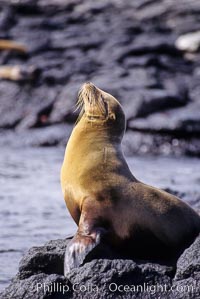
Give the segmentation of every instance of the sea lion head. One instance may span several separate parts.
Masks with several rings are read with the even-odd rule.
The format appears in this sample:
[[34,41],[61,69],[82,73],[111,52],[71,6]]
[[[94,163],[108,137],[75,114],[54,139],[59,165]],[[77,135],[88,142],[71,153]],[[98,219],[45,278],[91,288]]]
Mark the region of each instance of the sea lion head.
[[81,88],[79,92],[78,97],[77,105],[81,110],[77,123],[80,121],[83,121],[88,124],[89,127],[97,129],[105,129],[113,134],[114,133],[118,134],[123,136],[125,129],[125,115],[121,106],[117,99],[108,93],[100,89],[90,82],[86,82]]

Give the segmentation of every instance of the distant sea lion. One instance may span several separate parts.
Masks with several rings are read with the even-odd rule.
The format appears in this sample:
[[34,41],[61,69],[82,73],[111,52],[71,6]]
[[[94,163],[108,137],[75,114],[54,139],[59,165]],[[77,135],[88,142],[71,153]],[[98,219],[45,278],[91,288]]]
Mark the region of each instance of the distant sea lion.
[[64,270],[65,276],[72,269],[82,264],[88,254],[101,242],[107,244],[115,251],[123,255],[145,259],[154,259],[158,260],[176,257],[193,241],[200,231],[200,217],[192,208],[175,196],[154,187],[149,186],[137,180],[131,172],[122,153],[121,144],[125,129],[125,116],[122,108],[118,101],[111,95],[101,90],[91,83],[85,83],[79,93],[78,105],[82,106],[81,114],[72,133],[67,145],[64,160],[61,171],[61,184],[66,204],[72,217],[78,226],[77,232],[66,248]]
[[[3,65],[1,66],[0,67],[0,79],[6,79],[15,81],[24,80],[28,80],[28,79],[33,77],[34,69],[32,66],[28,68],[23,68],[22,66],[16,65]],[[29,51],[27,49],[23,44],[10,40],[8,40],[0,39],[0,50],[7,50],[21,52],[19,53],[25,54]]]
[[0,39],[0,50],[8,50],[17,51],[25,54],[26,52],[27,54],[27,49],[23,44],[10,40],[8,40]]
[[33,80],[36,76],[39,71],[36,67],[32,66],[8,65],[4,65],[0,66],[0,79],[5,79],[13,81],[24,81]]

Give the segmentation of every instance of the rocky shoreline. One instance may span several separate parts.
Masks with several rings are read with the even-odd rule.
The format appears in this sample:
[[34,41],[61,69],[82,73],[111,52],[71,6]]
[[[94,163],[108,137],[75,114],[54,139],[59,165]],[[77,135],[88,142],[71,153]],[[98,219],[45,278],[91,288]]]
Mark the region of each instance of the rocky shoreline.
[[43,246],[31,248],[21,261],[19,267],[19,272],[8,287],[4,291],[0,297],[4,299],[42,299],[49,298],[53,299],[76,298],[127,298],[139,298],[143,299],[147,298],[198,298],[200,295],[200,258],[199,254],[200,246],[200,235],[189,248],[187,248],[179,258],[175,267],[157,264],[146,261],[136,261],[111,258],[92,259],[87,261],[84,265],[72,271],[66,279],[63,275],[63,265],[65,248],[70,239],[62,240],[54,240],[49,242]]
[[[161,135],[157,133],[152,134],[148,132],[143,132],[137,131],[127,130],[122,142],[123,148],[125,155],[130,157],[137,154],[142,155],[150,154],[152,155],[175,156],[180,156],[185,155],[191,157],[199,157],[199,140],[197,137],[183,138],[172,137],[171,135],[167,134]],[[40,128],[33,128],[26,130],[8,129],[10,130],[0,130],[0,146],[5,148],[8,147],[18,148],[21,147],[42,147],[61,146],[65,146],[72,130],[74,126],[73,124],[66,124],[57,124]]]
[[[178,3],[171,0],[153,1],[143,0],[137,1],[123,0],[104,0],[100,2],[73,0],[65,1],[29,0],[11,1],[1,1],[0,10],[0,39],[9,39],[23,44],[26,50],[23,54],[16,51],[0,50],[0,66],[18,66],[22,75],[17,81],[2,79],[0,83],[1,104],[0,109],[0,128],[5,131],[1,137],[9,130],[13,131],[21,136],[35,134],[40,136],[39,140],[29,142],[39,146],[57,145],[67,139],[59,132],[57,139],[52,141],[52,134],[56,135],[58,131],[58,124],[65,124],[71,126],[77,115],[73,113],[78,90],[83,83],[88,80],[117,97],[123,106],[127,117],[127,139],[131,145],[126,146],[131,154],[144,154],[148,153],[170,155],[170,154],[200,156],[200,135],[199,76],[200,72],[199,55],[199,35],[200,21],[198,15],[200,11],[200,5],[198,0],[185,0]],[[40,134],[38,129],[43,128],[45,132]],[[49,130],[56,133],[49,134]]]
[[[106,298],[111,299],[132,299],[136,298],[147,299],[159,298],[174,299],[174,298],[195,299],[200,296],[200,234],[194,241],[180,256],[175,265],[166,265],[143,260],[131,260],[117,257],[110,250],[103,247],[99,249],[87,257],[83,265],[78,268],[71,271],[66,279],[63,274],[63,269],[65,248],[72,237],[64,239],[52,240],[41,246],[30,248],[20,261],[17,275],[12,279],[8,287],[0,294],[0,298],[5,299],[60,299],[91,298],[102,299]],[[167,188],[165,190],[180,197],[191,205],[196,211],[200,211],[199,193],[192,192],[183,193]]]

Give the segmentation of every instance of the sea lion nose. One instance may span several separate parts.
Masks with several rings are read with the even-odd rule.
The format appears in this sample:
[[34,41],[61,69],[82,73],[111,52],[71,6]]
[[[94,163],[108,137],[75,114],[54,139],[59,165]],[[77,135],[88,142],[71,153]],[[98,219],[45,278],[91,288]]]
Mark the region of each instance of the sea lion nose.
[[84,89],[91,89],[91,88],[95,89],[96,88],[94,84],[91,82],[89,81],[83,84],[83,86]]

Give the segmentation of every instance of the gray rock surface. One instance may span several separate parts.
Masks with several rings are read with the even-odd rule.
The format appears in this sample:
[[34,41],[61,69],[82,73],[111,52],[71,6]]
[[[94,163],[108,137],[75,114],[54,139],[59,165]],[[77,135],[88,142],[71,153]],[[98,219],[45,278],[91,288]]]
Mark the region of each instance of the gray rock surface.
[[32,146],[35,147],[40,146],[44,147],[60,145],[66,145],[67,140],[69,137],[73,127],[71,124],[57,124],[53,126],[46,126],[43,128],[40,127],[36,128],[32,128],[27,131],[28,130],[23,130],[17,129],[14,131],[10,129],[11,130],[0,130],[0,145],[9,147],[9,146],[13,147],[13,146],[17,148],[22,146],[24,147],[28,147]]
[[[146,152],[155,152],[163,154],[162,145],[168,142],[169,151],[164,152],[194,155],[200,156],[199,125],[199,118],[198,109],[200,92],[199,85],[199,56],[198,47],[191,49],[187,46],[180,49],[180,40],[187,43],[188,36],[192,37],[193,43],[198,44],[200,21],[198,14],[200,10],[199,0],[184,0],[179,2],[171,0],[152,1],[142,0],[106,0],[95,2],[91,0],[82,1],[78,0],[50,0],[25,0],[13,1],[9,0],[0,2],[0,37],[17,41],[25,45],[27,49],[27,54],[6,50],[0,51],[0,65],[18,65],[24,69],[34,68],[34,76],[17,82],[2,80],[0,84],[1,103],[0,108],[0,128],[7,129],[27,130],[31,128],[42,127],[64,122],[73,123],[77,115],[73,113],[78,90],[82,83],[89,80],[116,96],[123,105],[128,121],[127,125],[132,142],[132,153],[141,153],[140,148],[145,146],[145,140],[149,138],[151,145],[155,142],[160,145],[154,150],[152,146],[146,147]],[[139,132],[141,141],[138,145],[134,138],[134,132]],[[179,151],[174,149],[174,134],[178,140]],[[49,142],[41,140],[37,145],[42,145]],[[62,133],[57,143],[63,143]]]
[[161,265],[144,261],[138,261],[118,259],[93,259],[87,261],[80,267],[72,271],[66,279],[63,275],[63,263],[65,248],[69,239],[51,241],[43,246],[31,248],[21,261],[19,267],[19,272],[8,287],[1,293],[1,298],[6,299],[35,299],[52,298],[56,299],[73,298],[195,298],[199,298],[200,294],[200,261],[199,257],[200,243],[200,237],[197,238],[192,245],[185,250],[178,260],[176,267]]

